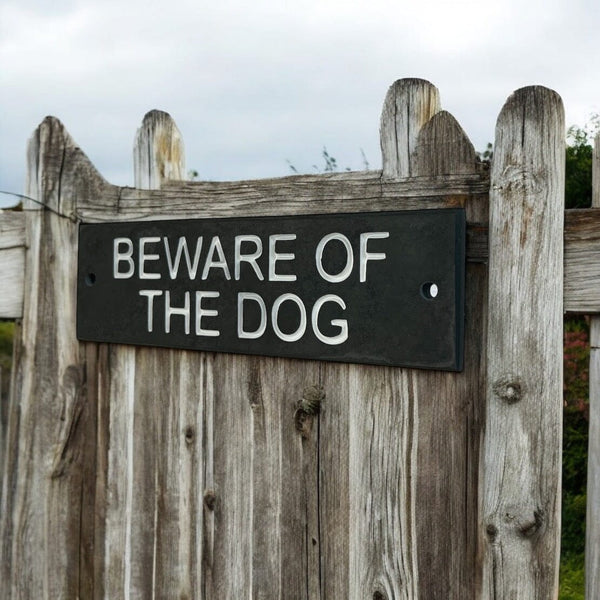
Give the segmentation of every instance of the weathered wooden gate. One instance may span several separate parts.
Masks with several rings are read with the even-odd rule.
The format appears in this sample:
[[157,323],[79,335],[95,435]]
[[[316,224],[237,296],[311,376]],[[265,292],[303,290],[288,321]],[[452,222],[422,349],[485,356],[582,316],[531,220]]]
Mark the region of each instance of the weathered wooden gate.
[[[566,309],[592,313],[600,309],[600,284],[581,277],[600,228],[578,210],[567,221],[567,254],[563,261],[564,116],[560,97],[543,87],[524,88],[510,96],[498,119],[492,169],[480,161],[455,118],[441,109],[437,90],[426,81],[411,79],[396,81],[386,96],[381,122],[382,170],[227,183],[186,182],[180,133],[168,115],[155,111],[146,115],[135,144],[136,189],[111,186],[99,174],[56,119],[48,117],[35,132],[28,149],[28,180],[23,213],[1,214],[1,316],[19,318],[3,466],[1,513],[0,595],[4,598],[164,598],[457,599],[548,599],[556,596],[560,531],[563,280]],[[468,222],[464,372],[457,373],[79,342],[75,332],[78,223],[422,209],[465,207]]]

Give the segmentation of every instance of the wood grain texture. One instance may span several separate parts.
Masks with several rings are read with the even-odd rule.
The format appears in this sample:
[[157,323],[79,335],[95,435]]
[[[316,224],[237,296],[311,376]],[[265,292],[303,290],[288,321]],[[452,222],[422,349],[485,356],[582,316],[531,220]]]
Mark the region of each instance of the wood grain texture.
[[398,178],[416,175],[416,161],[415,156],[419,135],[426,124],[440,109],[440,101],[438,89],[428,81],[419,79],[402,79],[395,82],[389,89],[385,98],[381,117],[380,132],[380,141],[382,153],[382,169],[384,178]]
[[483,172],[486,165],[479,161],[473,146],[465,132],[453,116],[446,111],[440,111],[431,117],[423,126],[419,134],[416,148],[414,152],[414,176],[433,176],[467,174],[473,173],[475,167],[479,167]]
[[[203,583],[201,576],[202,545],[198,543],[202,533],[202,501],[204,478],[200,467],[204,457],[203,423],[206,410],[203,383],[206,364],[203,355],[187,355],[181,351],[110,346],[110,360],[98,374],[99,379],[109,382],[108,398],[110,409],[109,435],[110,445],[107,454],[107,494],[105,534],[104,587],[108,597],[199,597]],[[135,183],[137,188],[146,189],[159,186],[172,176],[180,176],[184,168],[182,143],[176,125],[166,113],[152,111],[145,116],[134,145]],[[199,381],[191,373],[200,375]]]
[[25,218],[24,213],[15,211],[0,211],[0,288],[2,292],[0,296],[0,318],[21,318],[23,305],[25,258]]
[[487,398],[484,446],[481,467],[481,528],[483,559],[482,599],[552,599],[557,595],[560,536],[560,496],[562,419],[563,209],[565,146],[563,106],[558,94],[541,87],[529,87],[517,91],[507,101],[498,119],[491,175],[487,366]]
[[564,250],[564,309],[568,312],[587,314],[600,313],[600,208],[574,209],[565,211]]
[[75,335],[75,283],[77,227],[69,218],[62,218],[55,213],[70,215],[74,210],[73,199],[83,191],[78,182],[78,172],[85,160],[59,121],[48,117],[36,131],[28,146],[28,175],[26,194],[52,209],[43,211],[38,204],[25,201],[26,245],[25,265],[26,275],[22,326],[18,331],[14,378],[9,409],[8,437],[10,441],[5,461],[6,475],[2,492],[0,518],[1,558],[0,596],[4,598],[56,598],[79,597],[86,584],[86,541],[82,526],[82,519],[92,492],[84,482],[87,427],[93,420],[93,408],[86,400],[84,358]]
[[[562,210],[555,206],[561,196],[560,101],[540,87],[516,93],[500,116],[492,194],[496,202],[490,237],[489,263],[508,268],[489,282],[491,305],[488,316],[488,194],[491,180],[458,123],[440,108],[437,90],[422,80],[403,80],[390,89],[382,115],[383,172],[349,173],[243,182],[169,182],[183,173],[181,138],[167,113],[151,112],[144,120],[136,141],[136,189],[107,185],[55,119],[41,124],[30,150],[30,194],[64,216],[37,209],[25,217],[27,288],[11,398],[0,516],[1,561],[0,596],[8,598],[281,598],[394,600],[553,597],[556,573],[561,370],[562,264]],[[464,206],[470,223],[466,282],[465,371],[452,373],[85,343],[75,341],[76,219],[91,222],[397,210]],[[566,262],[596,255],[596,215],[579,210],[568,218]],[[501,387],[505,374],[517,376],[519,386]],[[523,326],[529,317],[542,328]]]
[[[600,596],[600,316],[595,316],[591,319],[590,328],[589,407],[587,493],[585,557],[585,594],[586,600],[592,600]],[[594,148],[592,166],[592,205],[595,209],[600,207],[600,135],[596,135],[594,142]]]
[[[455,599],[473,597],[481,583],[481,561],[477,547],[477,520],[478,461],[483,424],[481,399],[484,394],[485,351],[483,329],[487,316],[486,304],[487,271],[484,264],[467,263],[466,280],[465,353],[463,373],[458,374],[410,371],[411,385],[416,404],[414,441],[416,461],[413,471],[416,482],[413,497],[418,571],[418,598],[450,598]],[[442,111],[433,116],[420,133],[415,158],[419,175],[441,175],[445,172],[484,172],[467,137],[451,115]],[[487,223],[487,194],[472,196],[465,206],[468,222]]]
[[315,175],[307,175],[239,182],[164,182],[160,190],[140,190],[115,186],[101,194],[79,198],[77,218],[85,222],[226,217],[234,213],[238,216],[257,216],[268,214],[296,215],[340,212],[379,211],[405,209],[460,207],[470,196],[487,193],[489,189],[489,173],[479,171],[469,174],[387,180],[382,178],[380,171]]
[[185,180],[185,155],[182,137],[174,121],[168,113],[162,111],[152,110],[145,115],[141,125],[136,134],[134,145],[134,171],[136,175],[136,188],[145,189],[159,189],[164,182],[171,180]]
[[[484,317],[485,266],[471,265],[467,274],[467,305],[472,307],[468,320],[469,349],[464,373],[457,374],[347,365],[335,372],[327,365],[325,383],[328,399],[321,427],[322,469],[329,469],[322,474],[321,500],[322,527],[327,531],[334,531],[334,507],[348,512],[349,536],[329,541],[324,548],[323,562],[328,594],[323,597],[374,598],[467,598],[478,581],[476,496],[479,437],[478,401],[483,391],[480,362],[484,353],[480,325]],[[412,158],[421,156],[421,173],[425,179],[440,165],[451,165],[453,157],[464,157],[463,138],[456,137],[439,146],[440,156],[435,155],[436,148],[414,149]],[[486,199],[472,194],[465,203],[469,220],[487,221]],[[349,552],[349,563],[335,576],[336,564],[329,552]],[[395,118],[394,112],[384,108],[381,133],[398,127],[385,121]],[[331,387],[347,397],[338,407],[330,402]],[[389,162],[407,150],[402,147],[390,150]],[[416,96],[421,83],[417,81],[409,95]],[[330,437],[336,447],[327,449],[325,436]],[[409,132],[397,132],[398,140],[410,137]],[[403,120],[405,125],[419,121],[413,117]],[[422,106],[426,100],[412,102],[414,107]],[[472,173],[479,168],[474,160]],[[419,131],[411,131],[419,139]],[[382,140],[384,151],[388,143]]]

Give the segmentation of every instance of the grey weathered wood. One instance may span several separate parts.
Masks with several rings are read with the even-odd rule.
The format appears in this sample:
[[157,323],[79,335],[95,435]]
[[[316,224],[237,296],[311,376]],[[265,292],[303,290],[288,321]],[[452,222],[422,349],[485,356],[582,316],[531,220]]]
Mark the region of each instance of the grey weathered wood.
[[[110,382],[108,400],[110,408],[109,435],[111,442],[107,458],[107,486],[105,579],[104,586],[108,597],[124,596],[161,597],[175,593],[184,597],[198,597],[201,589],[197,536],[201,534],[202,478],[197,476],[202,463],[202,416],[204,412],[203,379],[189,381],[192,373],[202,373],[204,361],[200,355],[188,357],[180,351],[111,346],[110,360],[98,374],[99,379]],[[165,112],[151,111],[144,118],[134,144],[135,186],[141,189],[159,188],[169,177],[180,177],[184,169],[181,137],[174,122]]]
[[185,155],[182,137],[174,121],[168,113],[162,111],[154,110],[146,114],[136,134],[134,146],[134,171],[136,180],[135,187],[142,189],[159,189],[164,182],[171,180],[185,180]]
[[454,207],[463,205],[466,198],[473,194],[487,194],[489,187],[489,174],[478,171],[470,174],[384,180],[378,171],[309,176],[305,175],[263,180],[232,182],[183,182],[163,183],[160,190],[140,190],[116,187],[98,197],[85,196],[78,204],[78,217],[85,222],[96,222],[120,220],[152,220],[181,218],[224,217],[235,211],[240,216],[254,216],[273,213],[274,209],[283,214],[297,214],[394,210],[400,201],[403,209]]
[[464,174],[472,174],[475,167],[479,162],[473,146],[462,128],[451,114],[446,111],[440,111],[434,115],[423,126],[419,134],[417,146],[414,155],[414,176],[436,176]]
[[23,212],[0,210],[0,288],[2,292],[0,296],[0,318],[18,318],[22,315],[24,282],[25,248],[25,220]]
[[[322,546],[323,598],[466,598],[477,576],[476,505],[479,399],[483,391],[481,376],[482,338],[479,326],[483,316],[485,267],[477,263],[468,270],[468,305],[474,308],[469,317],[469,342],[465,372],[461,374],[436,373],[355,365],[328,365],[324,368],[325,406],[320,422],[321,506],[321,528],[333,533]],[[464,158],[463,138],[454,136],[453,142],[445,138],[438,150],[430,147],[422,151],[421,168],[423,178],[435,171],[436,165],[451,164],[452,156]],[[486,199],[471,195],[462,199],[471,220],[486,221]],[[400,86],[413,100],[410,110],[419,110],[424,101],[417,97],[423,82],[405,82]],[[393,173],[395,157],[407,154],[404,146],[390,148],[388,141],[383,138],[384,159]],[[397,126],[386,121],[396,117],[387,103],[382,118],[382,137]],[[419,131],[395,131],[398,139],[419,138]],[[404,127],[413,127],[419,115],[410,115],[402,122]],[[412,208],[424,207],[428,202],[415,200]],[[465,490],[471,490],[471,502],[465,502]],[[417,145],[413,150],[413,163],[419,154]],[[478,164],[473,160],[472,173],[477,172]],[[432,445],[433,439],[440,439],[440,445]],[[404,201],[401,197],[395,206],[402,206]],[[431,96],[431,88],[422,93]]]
[[427,81],[419,79],[402,79],[395,82],[389,89],[385,99],[381,117],[380,132],[380,139],[382,154],[382,168],[384,177],[391,178],[408,177],[416,174],[416,160],[414,155],[417,147],[418,137],[422,129],[426,124],[440,109],[439,93],[436,87]]
[[16,339],[15,372],[9,408],[8,440],[0,514],[1,557],[0,596],[7,598],[35,597],[39,598],[80,597],[87,583],[86,561],[91,541],[81,525],[94,516],[86,512],[95,490],[84,477],[88,456],[86,444],[89,423],[94,420],[94,407],[87,402],[82,352],[75,334],[75,296],[71,293],[76,275],[76,254],[73,250],[77,237],[77,228],[74,222],[57,214],[70,215],[75,211],[74,199],[83,192],[79,177],[84,171],[89,175],[84,187],[102,187],[102,181],[57,120],[48,117],[36,131],[28,146],[28,175],[26,195],[49,207],[46,211],[33,202],[25,201],[27,250],[25,257],[26,274],[22,325]]
[[[476,533],[478,516],[476,499],[478,482],[477,467],[482,427],[482,413],[481,398],[484,392],[483,366],[485,359],[484,337],[481,328],[486,318],[485,284],[486,270],[483,264],[467,264],[466,283],[465,370],[459,374],[414,371],[409,373],[408,388],[403,401],[414,402],[415,458],[412,475],[416,481],[413,498],[418,570],[418,598],[465,598],[471,596],[481,577]],[[419,177],[456,173],[482,172],[482,168],[467,137],[451,115],[445,112],[438,112],[422,127],[414,156]],[[474,192],[465,204],[468,222],[487,222],[487,192],[480,195]]]
[[585,551],[585,594],[586,600],[593,600],[599,597],[600,593],[600,401],[600,316],[591,318],[590,331],[590,353],[589,426],[587,489],[586,538]]
[[575,209],[565,211],[564,250],[564,311],[585,314],[600,313],[600,208],[591,209]]
[[[316,596],[319,592],[319,551],[317,467],[317,428],[303,436],[296,430],[295,415],[298,403],[307,384],[319,385],[318,363],[251,357],[182,352],[162,349],[113,347],[111,351],[110,370],[101,377],[111,382],[111,445],[109,453],[108,482],[107,545],[106,587],[109,597],[120,594],[165,597],[176,591],[184,597],[240,597],[252,590],[255,597]],[[136,170],[136,187],[147,188],[157,184],[144,170]],[[145,137],[142,143],[155,151],[160,146]],[[154,110],[144,120],[154,119]],[[142,130],[156,129],[145,125]]]
[[[600,596],[600,316],[595,316],[591,318],[590,329],[589,408],[587,492],[586,529],[585,558],[585,594],[586,600],[592,600]],[[592,193],[592,207],[600,208],[600,134],[594,139],[594,149],[592,167],[593,178]]]
[[483,585],[480,597],[488,599],[519,598],[525,600],[555,598],[557,593],[560,532],[561,430],[562,424],[563,206],[565,149],[563,106],[557,94],[543,87],[529,87],[517,91],[507,100],[498,119],[491,174],[488,321],[487,346],[487,399],[484,444],[481,466],[481,531],[483,556]]

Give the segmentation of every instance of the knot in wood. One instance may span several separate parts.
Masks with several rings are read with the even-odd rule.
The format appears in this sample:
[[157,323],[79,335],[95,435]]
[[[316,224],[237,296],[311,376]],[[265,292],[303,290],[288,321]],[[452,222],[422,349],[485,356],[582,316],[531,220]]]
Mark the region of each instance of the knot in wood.
[[190,425],[185,428],[184,432],[185,442],[189,445],[193,443],[195,436],[195,430],[193,426]]
[[319,414],[321,408],[321,404],[325,397],[325,394],[322,386],[314,385],[315,386],[310,386],[304,389],[302,398],[299,404],[299,409],[309,415],[314,415]]
[[215,507],[216,503],[216,493],[212,490],[206,490],[204,494],[204,504],[208,510],[213,511]]
[[498,178],[494,188],[496,190],[507,193],[534,195],[542,193],[545,183],[545,174],[543,168],[537,171],[533,171],[521,165],[513,164],[505,167],[505,168]]
[[537,509],[539,510],[534,511],[533,519],[520,524],[519,527],[519,531],[522,536],[526,538],[531,538],[542,529],[545,522],[545,512],[541,509]]
[[509,404],[513,404],[521,400],[524,394],[524,387],[521,381],[518,377],[510,376],[500,377],[493,385],[493,392],[498,398]]
[[496,525],[489,523],[486,528],[486,532],[491,542],[492,542],[496,539],[498,532]]
[[322,386],[314,385],[316,386],[310,386],[304,389],[302,399],[298,402],[296,410],[294,414],[294,420],[296,429],[301,435],[303,439],[307,439],[311,434],[314,417],[319,414],[321,408],[321,404],[325,396]]

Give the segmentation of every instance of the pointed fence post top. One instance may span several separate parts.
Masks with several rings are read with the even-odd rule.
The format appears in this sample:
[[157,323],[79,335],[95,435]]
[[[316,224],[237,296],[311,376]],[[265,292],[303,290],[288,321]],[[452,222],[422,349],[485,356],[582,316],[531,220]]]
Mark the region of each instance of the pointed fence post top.
[[402,178],[420,176],[432,176],[463,173],[471,173],[477,171],[480,163],[470,140],[454,117],[449,113],[441,109],[439,90],[427,80],[410,78],[396,81],[388,90],[384,103],[381,117],[380,136],[382,155],[382,170],[384,178]]
[[28,141],[27,150],[27,168],[25,190],[25,195],[34,200],[24,199],[24,208],[31,210],[40,210],[43,206],[54,212],[71,218],[75,218],[78,195],[75,191],[81,185],[85,186],[88,194],[93,195],[91,189],[97,191],[103,188],[107,183],[73,139],[62,122],[57,117],[47,116],[36,129]]
[[135,187],[142,189],[158,189],[165,180],[185,180],[185,156],[183,138],[175,122],[168,113],[157,110],[152,110],[146,114],[135,136],[134,149],[134,169]]
[[[536,182],[545,176],[549,164],[564,162],[565,138],[565,122],[564,109],[561,97],[554,90],[541,86],[529,86],[517,90],[511,94],[505,103],[497,119],[495,135],[494,154],[491,167],[493,179],[507,180],[513,188],[518,185],[522,187],[526,186],[532,190],[537,186]],[[564,185],[564,168],[557,179],[558,185]],[[521,165],[521,173],[517,174],[514,165]],[[537,172],[530,171],[533,166],[537,167]]]
[[380,136],[382,159],[383,176],[393,178],[409,177],[413,174],[414,166],[412,156],[416,148],[419,134],[421,129],[441,108],[439,93],[436,87],[426,80],[409,78],[396,81],[388,90],[384,103],[381,117]]
[[480,477],[482,483],[480,501],[483,544],[483,587],[487,597],[513,597],[537,599],[557,597],[560,527],[561,432],[563,403],[563,264],[565,145],[564,109],[559,95],[539,85],[518,90],[509,97],[498,118],[491,172],[489,229],[486,417]]

